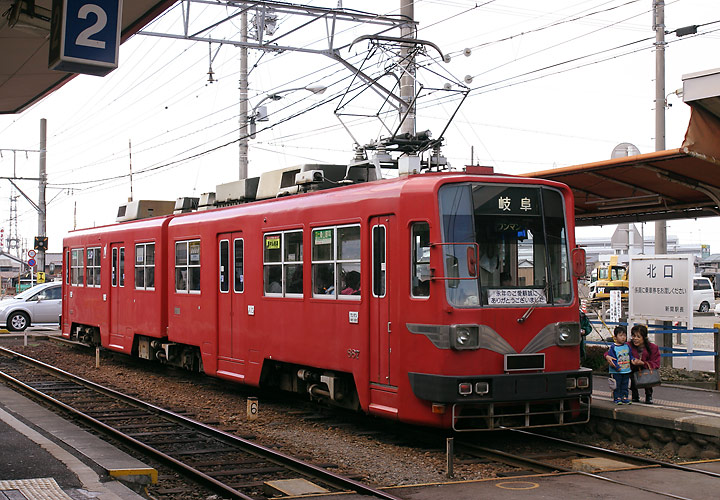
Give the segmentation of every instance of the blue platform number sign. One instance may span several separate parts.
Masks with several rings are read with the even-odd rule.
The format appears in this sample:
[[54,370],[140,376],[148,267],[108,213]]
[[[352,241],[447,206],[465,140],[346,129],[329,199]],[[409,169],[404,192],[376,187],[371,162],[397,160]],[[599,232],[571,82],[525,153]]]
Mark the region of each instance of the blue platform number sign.
[[49,68],[54,70],[103,76],[117,68],[121,29],[122,7],[122,0],[53,0],[49,58]]

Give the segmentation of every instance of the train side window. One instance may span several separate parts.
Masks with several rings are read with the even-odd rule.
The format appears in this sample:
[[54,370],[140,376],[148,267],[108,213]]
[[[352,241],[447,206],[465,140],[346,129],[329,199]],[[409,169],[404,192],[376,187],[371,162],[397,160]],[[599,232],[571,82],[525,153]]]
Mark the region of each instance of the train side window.
[[312,230],[312,245],[311,249],[312,259],[312,271],[313,297],[322,298],[336,298],[335,273],[335,228],[321,228]]
[[297,295],[302,296],[303,290],[303,231],[284,232],[283,268],[285,281],[285,295]]
[[112,287],[117,287],[118,279],[118,248],[112,248],[111,267],[111,283]]
[[372,267],[373,295],[377,297],[384,297],[386,288],[385,282],[386,276],[386,230],[385,226],[378,225],[373,227],[372,232],[373,238],[372,247]]
[[119,286],[124,288],[125,280],[125,247],[120,247],[119,260]]
[[312,262],[313,284],[313,296],[319,298],[360,299],[360,225],[352,225],[327,228],[319,228],[312,231]]
[[155,243],[141,243],[135,245],[135,288],[143,290],[154,290],[155,260]]
[[281,296],[283,291],[282,286],[282,233],[274,233],[264,235],[263,256],[264,294],[270,296]]
[[234,270],[234,291],[241,294],[244,290],[244,239],[235,239],[234,242],[233,254]]
[[100,287],[101,273],[101,247],[92,247],[87,249],[87,265],[86,269],[87,277],[87,287]]
[[70,277],[71,259],[71,255],[70,251],[66,251],[66,257],[64,270],[65,274],[65,284],[69,285],[70,283]]
[[175,288],[178,293],[200,293],[200,240],[176,241],[175,248]]
[[219,284],[221,293],[229,293],[229,240],[221,240],[219,250]]
[[303,290],[303,234],[301,230],[265,234],[263,242],[263,267],[264,295],[269,296],[302,296]]
[[80,248],[81,249],[73,249],[71,252],[71,285],[78,286],[84,286],[84,249]]
[[412,223],[412,242],[411,246],[412,256],[411,293],[413,297],[428,297],[430,293],[430,252],[429,225],[425,222]]
[[337,228],[337,274],[338,280],[339,298],[350,298],[359,299],[360,293],[361,275],[360,256],[361,258],[360,239],[360,225],[354,225],[352,226],[342,226]]

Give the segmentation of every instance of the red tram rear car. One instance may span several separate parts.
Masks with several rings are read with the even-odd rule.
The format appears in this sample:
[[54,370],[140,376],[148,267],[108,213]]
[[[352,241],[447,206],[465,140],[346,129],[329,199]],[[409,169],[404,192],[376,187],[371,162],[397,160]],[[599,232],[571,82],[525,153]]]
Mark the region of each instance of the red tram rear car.
[[140,220],[72,232],[64,241],[63,336],[246,384],[302,392],[337,405],[415,424],[470,430],[557,425],[588,421],[591,390],[590,370],[580,368],[577,276],[584,272],[584,254],[575,250],[573,200],[567,186],[544,180],[466,173],[431,173],[365,183],[212,210]]

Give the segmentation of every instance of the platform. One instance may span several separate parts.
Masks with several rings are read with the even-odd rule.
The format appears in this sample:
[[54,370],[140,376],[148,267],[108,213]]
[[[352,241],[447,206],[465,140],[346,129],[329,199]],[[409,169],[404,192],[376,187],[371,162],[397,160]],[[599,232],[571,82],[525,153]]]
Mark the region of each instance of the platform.
[[143,498],[116,478],[140,488],[158,476],[155,470],[23,396],[4,385],[0,385],[0,498],[23,499],[71,500],[81,498],[92,498],[100,500],[139,500]]

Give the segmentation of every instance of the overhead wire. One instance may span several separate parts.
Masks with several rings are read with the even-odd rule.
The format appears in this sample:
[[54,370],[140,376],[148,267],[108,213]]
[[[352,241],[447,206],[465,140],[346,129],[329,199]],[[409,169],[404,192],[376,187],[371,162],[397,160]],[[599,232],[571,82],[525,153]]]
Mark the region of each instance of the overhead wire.
[[[209,153],[233,143],[237,142],[240,139],[234,139],[234,140],[218,146],[211,148],[206,151],[191,155],[183,159],[166,163],[152,167],[142,172],[135,173],[138,175],[147,171],[153,171],[160,168],[165,168],[179,163],[183,161],[188,161],[199,156]],[[620,48],[624,46],[631,45],[639,42],[637,41],[610,49],[606,49],[584,57],[577,58],[552,65],[519,75],[512,78],[517,78],[537,72],[546,70],[549,68],[579,60],[585,57],[588,57]],[[92,181],[86,181],[81,183],[99,182],[100,181],[127,177],[129,174]],[[306,112],[307,110],[303,111],[285,119],[283,122]],[[76,185],[79,183],[67,183],[62,186],[72,185]],[[474,92],[478,92],[482,87],[473,89]],[[502,81],[492,83],[494,84],[501,83],[506,80],[500,80]],[[272,126],[278,126],[281,122],[279,122]],[[616,57],[620,56],[612,56]]]
[[[113,161],[115,156],[115,154],[110,154],[107,156],[105,161]],[[80,169],[84,168],[85,167],[80,167],[74,166],[70,171],[70,172],[79,170]],[[134,122],[135,126],[138,122],[138,121],[137,118]],[[170,141],[166,141],[166,143],[168,142],[172,142],[175,140],[171,139]],[[116,133],[117,131],[115,130],[114,132]],[[186,51],[188,50],[190,49],[186,49]],[[132,87],[133,86],[129,87],[132,88]],[[57,135],[62,135],[60,134],[59,134]],[[94,163],[95,164],[98,162]]]
[[[136,119],[132,121],[134,122],[132,123],[137,124],[138,119],[137,121],[137,119]],[[163,87],[160,86],[156,87],[158,88],[158,89]],[[111,156],[113,155],[109,155],[109,158],[113,157]],[[190,90],[190,92],[193,92],[193,90]],[[147,95],[144,96],[147,97]]]
[[[583,20],[599,14],[607,12],[633,4],[641,0],[631,0],[622,4],[604,9],[598,10],[582,15],[572,15],[539,27],[524,31],[472,46],[467,48],[474,50],[511,40],[539,32],[562,25]],[[463,50],[448,53],[451,55],[457,55],[463,53]],[[611,1],[605,3],[612,3]]]
[[[110,161],[114,160],[114,154],[111,154],[106,157],[106,161]],[[329,69],[336,65],[332,65],[332,64],[325,67]],[[74,167],[71,171],[77,171],[78,167]],[[168,142],[172,142],[176,139],[171,139],[170,141],[166,141],[166,143]],[[232,107],[233,105],[226,107],[225,109]],[[341,70],[335,70],[337,71],[335,72],[339,71]],[[279,86],[283,86],[285,85],[281,85]],[[189,133],[192,134],[192,133],[193,132]],[[80,167],[80,168],[84,168],[82,167]]]
[[[542,68],[521,74],[511,78],[519,78],[539,71],[543,71],[561,64],[567,64],[572,61],[581,59],[583,58],[575,58],[575,59],[556,64],[557,65],[552,65]],[[501,80],[492,84],[487,84],[490,85],[494,85],[499,84],[510,79],[504,79],[506,80]],[[487,86],[488,85],[476,88],[472,90],[475,92]],[[591,55],[597,55],[598,53],[602,53],[607,51],[600,51]],[[208,152],[216,150],[218,148],[211,148]],[[230,144],[238,141],[232,141],[226,144]],[[190,159],[196,156],[191,156],[187,158]],[[617,47],[613,49],[607,49],[612,50],[617,49]],[[583,57],[590,57],[590,55]],[[125,177],[124,175],[119,177]],[[487,92],[486,90],[482,93]],[[637,43],[636,41],[632,43]],[[223,147],[222,145],[218,147]],[[618,57],[620,56],[615,56]],[[531,80],[526,80],[529,81]],[[169,141],[172,142],[174,141]]]

